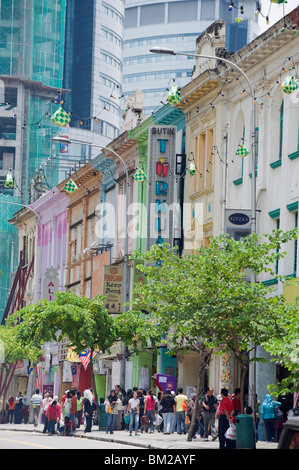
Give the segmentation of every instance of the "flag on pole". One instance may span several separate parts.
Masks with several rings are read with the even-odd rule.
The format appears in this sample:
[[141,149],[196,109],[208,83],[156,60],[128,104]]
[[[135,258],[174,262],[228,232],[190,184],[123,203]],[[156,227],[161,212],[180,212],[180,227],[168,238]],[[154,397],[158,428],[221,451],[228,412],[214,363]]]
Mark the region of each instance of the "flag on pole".
[[[88,365],[90,361],[90,356],[91,350],[88,348],[85,349],[85,350],[79,353],[79,358],[85,370],[86,370]],[[94,351],[92,356],[93,358],[96,354],[96,351],[95,353]]]

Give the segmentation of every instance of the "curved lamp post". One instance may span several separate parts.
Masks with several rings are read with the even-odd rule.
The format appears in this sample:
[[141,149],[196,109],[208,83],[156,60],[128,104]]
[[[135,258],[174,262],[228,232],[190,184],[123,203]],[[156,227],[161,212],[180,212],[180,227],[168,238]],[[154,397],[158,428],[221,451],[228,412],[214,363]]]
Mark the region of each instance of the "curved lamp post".
[[[125,212],[125,239],[124,262],[124,272],[123,281],[124,285],[123,294],[123,312],[126,312],[127,308],[126,308],[125,304],[127,300],[128,290],[127,282],[128,278],[128,215],[129,193],[129,178],[128,169],[124,161],[120,155],[111,148],[81,141],[75,140],[71,140],[60,136],[56,136],[52,138],[52,142],[61,143],[79,143],[89,145],[95,148],[103,149],[107,150],[116,156],[121,162],[125,171],[126,179],[126,192],[125,203],[126,207]],[[121,358],[122,356],[121,365],[120,382],[122,387],[125,388],[125,358],[126,348],[122,342]]]
[[[178,55],[217,60],[228,64],[237,70],[245,79],[248,85],[251,94],[252,112],[252,133],[251,137],[252,141],[251,143],[252,159],[252,173],[251,196],[251,232],[252,234],[256,232],[256,186],[255,163],[255,151],[256,147],[255,142],[255,124],[256,120],[255,111],[255,98],[253,89],[250,80],[243,70],[233,62],[227,59],[220,57],[202,54],[197,54],[178,52],[167,48],[159,47],[150,48],[150,52],[158,54]],[[254,360],[252,375],[252,389],[251,402],[254,414],[254,420],[256,424],[256,363]],[[256,348],[253,344],[253,356],[256,356]],[[253,282],[255,282],[255,277],[253,274]]]

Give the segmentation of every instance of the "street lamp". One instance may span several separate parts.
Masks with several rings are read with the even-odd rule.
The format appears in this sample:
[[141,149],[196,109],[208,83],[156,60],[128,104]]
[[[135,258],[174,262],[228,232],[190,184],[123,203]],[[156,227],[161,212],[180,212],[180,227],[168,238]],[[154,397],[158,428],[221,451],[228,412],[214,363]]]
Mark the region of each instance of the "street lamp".
[[[120,155],[111,148],[81,141],[75,140],[71,140],[67,138],[58,136],[54,136],[52,139],[53,142],[60,143],[69,143],[67,144],[76,143],[86,144],[93,147],[107,150],[116,156],[121,162],[125,171],[126,179],[126,190],[125,203],[126,207],[125,214],[125,239],[124,262],[124,272],[123,281],[124,285],[123,294],[123,312],[126,312],[126,306],[125,304],[127,300],[128,292],[127,279],[128,281],[128,215],[129,193],[129,178],[128,169],[124,161]],[[126,347],[122,342],[121,349],[121,362],[120,383],[123,388],[125,388],[125,361]]]
[[[256,189],[255,160],[255,125],[256,119],[255,112],[255,98],[253,89],[250,80],[243,70],[233,62],[227,59],[220,57],[202,54],[196,54],[180,52],[177,52],[168,48],[159,47],[150,48],[150,52],[158,54],[178,55],[217,60],[228,64],[237,70],[245,79],[248,85],[251,94],[252,110],[252,133],[251,137],[252,141],[251,143],[252,153],[252,171],[251,194],[251,234],[256,233]],[[253,364],[252,381],[252,406],[254,414],[254,419],[256,422],[256,364],[255,360]],[[256,354],[256,348],[254,345],[254,357]],[[253,273],[253,282],[255,282],[255,276]]]

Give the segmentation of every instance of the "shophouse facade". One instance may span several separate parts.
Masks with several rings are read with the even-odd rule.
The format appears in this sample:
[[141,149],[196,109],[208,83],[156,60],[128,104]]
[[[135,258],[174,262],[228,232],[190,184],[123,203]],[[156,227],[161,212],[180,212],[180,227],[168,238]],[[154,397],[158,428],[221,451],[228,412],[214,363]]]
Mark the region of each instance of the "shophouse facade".
[[[25,275],[16,285],[15,295],[12,299],[11,307],[12,311],[8,311],[7,315],[27,305],[33,304],[44,298],[50,301],[55,300],[55,291],[64,290],[67,248],[67,238],[68,230],[67,211],[68,199],[62,191],[63,186],[61,185],[52,189],[30,205],[16,212],[9,222],[17,227],[19,236],[20,258]],[[14,378],[11,383],[10,393],[16,394],[18,390],[29,396],[37,384],[41,391],[59,394],[60,381],[60,373],[62,376],[62,365],[60,370],[59,356],[62,349],[58,343],[54,342],[43,345],[44,357],[32,373],[28,373],[28,360],[17,365]]]
[[[194,175],[187,174],[185,184],[185,202],[199,203],[200,207],[190,223],[196,238],[191,245],[187,239],[184,245],[190,249],[207,244],[210,236],[229,233],[239,240],[250,232],[250,222],[244,228],[229,223],[229,214],[239,212],[251,219],[251,199],[253,162],[251,152],[252,140],[252,97],[246,81],[234,68],[211,59],[197,59],[192,81],[180,91],[185,100],[179,104],[186,116],[186,157],[195,164],[196,171]],[[297,227],[299,194],[297,182],[298,172],[298,91],[288,95],[282,91],[281,85],[287,76],[296,74],[298,63],[298,38],[292,27],[298,20],[298,8],[233,55],[223,55],[238,66],[246,73],[254,91],[255,110],[256,190],[256,231],[259,236],[277,229],[288,230]],[[231,393],[240,383],[240,375],[233,355],[226,357],[213,357],[209,369],[207,385],[213,386],[217,391],[226,386]],[[275,382],[284,373],[275,363],[270,361],[266,364],[256,363],[257,396],[262,400],[267,392],[267,385]],[[292,242],[285,246],[286,257],[274,266],[277,275],[296,278],[298,261],[297,242]],[[208,34],[203,33],[196,43],[196,54],[218,55],[222,47],[219,32],[222,28],[217,27],[217,38],[213,34],[211,28]],[[258,277],[258,281],[273,285],[278,293],[283,293],[287,284],[264,274]],[[241,144],[249,150],[248,156],[241,157],[236,153]],[[257,348],[257,356],[269,358],[261,348]],[[252,386],[253,377],[249,377],[248,389]]]

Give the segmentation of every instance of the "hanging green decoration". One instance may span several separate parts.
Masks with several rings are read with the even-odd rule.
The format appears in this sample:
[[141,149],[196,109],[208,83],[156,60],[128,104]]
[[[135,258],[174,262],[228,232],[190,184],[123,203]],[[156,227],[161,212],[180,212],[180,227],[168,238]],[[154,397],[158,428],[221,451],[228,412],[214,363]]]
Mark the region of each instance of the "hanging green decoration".
[[13,180],[13,178],[12,173],[8,172],[6,176],[5,181],[4,187],[10,189],[14,187]]
[[145,179],[146,181],[146,176],[145,172],[141,169],[140,169],[135,173],[134,178],[135,180],[140,183],[144,182]]
[[68,114],[64,111],[62,107],[59,107],[57,111],[51,116],[51,121],[56,125],[60,127],[62,127],[66,125],[70,122],[70,118]]
[[298,84],[295,79],[294,76],[287,76],[282,83],[281,86],[282,91],[287,94],[291,94],[292,93],[298,89]]
[[243,145],[240,145],[237,150],[236,153],[239,157],[243,157],[247,156],[249,152],[248,152],[247,148]]
[[179,91],[177,86],[172,86],[174,87],[171,87],[168,93],[168,100],[169,104],[174,105],[180,103],[181,100],[180,91]]
[[195,174],[196,170],[196,168],[193,162],[190,162],[187,169],[188,172],[191,176]]
[[72,193],[78,189],[78,186],[73,182],[74,181],[70,179],[66,184],[64,187],[64,190],[69,193]]

